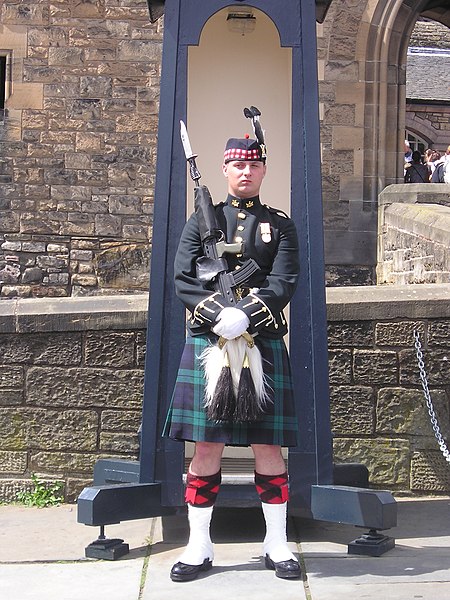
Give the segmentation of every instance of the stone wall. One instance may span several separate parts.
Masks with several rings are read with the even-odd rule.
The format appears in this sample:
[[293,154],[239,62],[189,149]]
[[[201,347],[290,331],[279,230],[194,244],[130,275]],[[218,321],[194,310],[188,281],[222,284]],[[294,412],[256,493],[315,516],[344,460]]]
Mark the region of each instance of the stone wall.
[[[74,501],[81,489],[91,482],[94,463],[99,458],[109,457],[136,458],[138,450],[137,430],[140,422],[145,346],[146,295],[36,300],[25,299],[7,300],[0,303],[0,475],[0,500],[13,500],[18,490],[29,487],[31,473],[64,481],[66,501]],[[412,331],[417,328],[423,341],[432,394],[442,431],[447,436],[450,430],[449,413],[450,285],[418,286],[352,287],[328,289],[329,347],[331,413],[336,462],[361,462],[369,466],[371,485],[405,493],[450,492],[450,472],[435,441],[424,402],[414,356]]]
[[429,141],[428,146],[437,150],[443,155],[450,144],[450,106],[442,104],[430,104],[425,101],[418,101],[413,103],[407,102],[406,107],[406,127],[411,131],[415,132],[423,139]]
[[379,209],[379,240],[377,274],[379,284],[450,283],[450,185],[442,184],[401,184],[389,186],[380,194]]
[[159,83],[162,44],[161,21],[151,26],[146,0],[124,0],[28,1],[4,0],[0,10],[0,50],[11,49],[13,91],[6,99],[6,117],[0,128],[0,297],[37,297],[129,292],[148,289],[149,253],[159,102]]
[[409,44],[410,46],[419,47],[445,49],[450,49],[450,29],[444,25],[430,19],[420,18],[416,23],[412,32]]
[[97,458],[112,456],[135,459],[138,451],[138,430],[141,414],[147,297],[141,295],[107,297],[97,300],[93,298],[3,301],[0,305],[0,420],[3,433],[0,443],[0,470],[1,474],[0,499],[13,499],[17,490],[27,484],[23,481],[33,472],[65,481],[66,500],[74,501],[80,490],[90,481]]

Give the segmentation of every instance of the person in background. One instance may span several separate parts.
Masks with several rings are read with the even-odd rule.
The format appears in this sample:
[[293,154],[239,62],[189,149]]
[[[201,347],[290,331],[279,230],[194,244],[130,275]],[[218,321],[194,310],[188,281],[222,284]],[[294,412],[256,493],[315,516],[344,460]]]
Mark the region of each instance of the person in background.
[[428,167],[430,170],[430,182],[436,167],[436,163],[441,157],[441,155],[439,151],[430,148],[426,150],[425,155],[425,163]]
[[435,161],[435,168],[431,178],[431,183],[450,183],[450,144],[446,150],[445,154],[439,159]]
[[430,170],[427,165],[422,164],[422,160],[421,153],[417,150],[412,153],[412,161],[406,169],[404,180],[405,183],[428,183],[430,179]]
[[406,174],[406,170],[412,160],[412,151],[409,144],[408,140],[404,140],[404,175]]

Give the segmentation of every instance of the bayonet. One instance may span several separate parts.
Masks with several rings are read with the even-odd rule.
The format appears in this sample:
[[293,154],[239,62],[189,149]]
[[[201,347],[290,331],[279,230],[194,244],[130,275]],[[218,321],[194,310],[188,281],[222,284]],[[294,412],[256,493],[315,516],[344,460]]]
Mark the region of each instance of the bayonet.
[[196,159],[198,155],[194,154],[192,150],[187,130],[185,123],[181,119],[180,124],[180,135],[184,150],[186,158],[189,164],[190,168],[190,175],[194,182],[196,187],[198,187],[201,176],[196,164]]

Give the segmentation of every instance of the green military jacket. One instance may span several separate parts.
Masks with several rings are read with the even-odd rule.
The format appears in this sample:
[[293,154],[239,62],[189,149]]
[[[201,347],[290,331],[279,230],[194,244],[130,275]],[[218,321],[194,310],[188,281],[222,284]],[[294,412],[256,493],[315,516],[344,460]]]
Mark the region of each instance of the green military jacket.
[[[259,196],[247,199],[239,199],[229,195],[226,201],[215,206],[216,215],[219,227],[224,232],[227,242],[242,242],[242,250],[237,254],[224,254],[230,271],[238,269],[250,258],[255,260],[260,269],[236,290],[237,302],[235,306],[246,313],[250,321],[249,333],[278,338],[286,335],[287,325],[283,310],[291,300],[297,284],[299,272],[299,254],[297,234],[294,222],[284,213],[261,203]],[[196,261],[203,253],[195,212],[187,221],[180,240],[175,260],[175,286],[177,295],[189,311],[188,329],[192,335],[206,334],[214,327],[218,314],[228,303],[214,287],[214,282],[204,283],[197,278]]]

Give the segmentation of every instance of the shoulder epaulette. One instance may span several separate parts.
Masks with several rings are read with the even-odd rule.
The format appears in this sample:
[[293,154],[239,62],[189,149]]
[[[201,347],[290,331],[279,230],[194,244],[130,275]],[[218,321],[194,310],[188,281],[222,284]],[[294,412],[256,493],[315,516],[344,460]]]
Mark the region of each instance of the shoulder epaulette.
[[289,215],[280,209],[271,207],[269,205],[265,204],[264,206],[269,210],[269,212],[273,213],[288,219],[290,218]]

